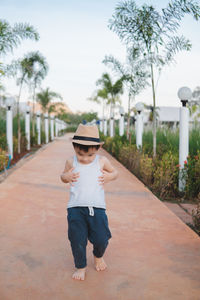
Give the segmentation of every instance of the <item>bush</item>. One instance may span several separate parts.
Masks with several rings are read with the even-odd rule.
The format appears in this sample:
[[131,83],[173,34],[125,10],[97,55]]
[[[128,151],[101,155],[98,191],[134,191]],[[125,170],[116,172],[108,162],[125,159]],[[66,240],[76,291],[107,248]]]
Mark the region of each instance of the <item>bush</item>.
[[186,182],[185,189],[185,198],[189,198],[189,199],[193,198],[199,194],[200,192],[200,150],[198,150],[197,153],[197,155],[193,156],[188,156],[187,163],[185,162],[184,174],[185,174],[184,178]]
[[194,230],[198,233],[196,234],[200,235],[200,193],[199,195],[199,202],[198,200],[197,208],[192,210],[192,217],[194,225]]
[[0,149],[7,151],[8,150],[7,145],[7,139],[5,134],[4,134],[0,136]]
[[[200,191],[200,150],[197,150],[197,155],[188,157],[188,164],[185,165],[184,171],[186,175],[186,185],[184,193],[178,191],[179,170],[178,137],[178,131],[174,132],[170,132],[170,130],[163,130],[159,129],[157,136],[157,154],[156,159],[152,159],[152,132],[144,133],[143,138],[144,145],[142,149],[138,150],[135,144],[131,143],[131,145],[124,134],[123,138],[116,134],[113,138],[101,135],[101,139],[105,141],[104,148],[115,157],[145,184],[158,196],[162,199],[176,198],[184,196],[187,200],[190,199],[194,202]],[[135,141],[135,135],[133,131],[131,134],[131,140]]]
[[179,169],[178,160],[178,156],[170,151],[165,153],[164,154],[161,159],[156,158],[155,162],[155,166],[153,174],[153,179],[152,190],[158,195],[162,198],[165,197],[177,196],[179,192],[178,191],[178,179]]
[[5,170],[3,169],[7,166],[8,162],[8,158],[9,159],[7,155],[6,156],[6,151],[4,151],[0,150],[0,171]]

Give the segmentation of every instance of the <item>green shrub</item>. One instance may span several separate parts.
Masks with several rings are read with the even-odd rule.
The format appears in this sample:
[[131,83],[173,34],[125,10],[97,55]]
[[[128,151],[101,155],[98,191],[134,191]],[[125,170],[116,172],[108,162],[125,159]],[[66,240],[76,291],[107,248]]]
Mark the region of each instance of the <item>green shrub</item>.
[[191,199],[197,196],[200,192],[200,150],[197,150],[197,155],[193,156],[188,156],[187,162],[185,162],[184,172],[185,176],[184,178],[186,182],[185,189],[185,196],[183,197]]
[[6,134],[2,134],[0,137],[0,149],[7,151],[7,141]]
[[178,160],[178,156],[170,151],[165,153],[164,153],[161,159],[156,159],[154,164],[153,179],[152,190],[158,195],[162,198],[172,196],[177,196],[178,194],[178,175],[179,171]]
[[7,155],[6,156],[6,151],[4,151],[0,150],[0,171],[5,170],[3,169],[7,166],[8,162],[8,158],[9,159]]
[[194,230],[198,233],[196,234],[200,235],[200,194],[199,197],[198,203],[196,209],[193,209],[192,212],[192,217],[194,225]]

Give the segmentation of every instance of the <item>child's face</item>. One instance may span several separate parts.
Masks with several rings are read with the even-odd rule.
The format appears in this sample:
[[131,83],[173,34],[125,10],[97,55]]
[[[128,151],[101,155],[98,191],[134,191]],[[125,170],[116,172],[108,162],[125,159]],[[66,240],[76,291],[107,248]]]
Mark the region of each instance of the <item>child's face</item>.
[[95,148],[90,148],[89,147],[88,152],[86,152],[76,147],[74,149],[76,153],[77,158],[79,163],[84,164],[88,164],[92,162],[95,158],[96,154],[98,150]]

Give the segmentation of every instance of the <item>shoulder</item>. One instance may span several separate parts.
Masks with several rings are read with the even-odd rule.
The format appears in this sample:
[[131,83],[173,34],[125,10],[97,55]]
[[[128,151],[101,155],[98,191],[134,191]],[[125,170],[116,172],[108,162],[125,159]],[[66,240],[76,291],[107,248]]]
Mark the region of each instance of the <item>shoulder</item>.
[[99,155],[99,161],[104,162],[109,160],[104,156]]
[[108,157],[102,156],[99,155],[99,161],[101,168],[103,168],[108,165],[111,165],[110,162],[107,158]]
[[73,157],[70,157],[70,158],[66,160],[65,165],[65,171],[64,169],[65,172],[72,168],[73,166]]

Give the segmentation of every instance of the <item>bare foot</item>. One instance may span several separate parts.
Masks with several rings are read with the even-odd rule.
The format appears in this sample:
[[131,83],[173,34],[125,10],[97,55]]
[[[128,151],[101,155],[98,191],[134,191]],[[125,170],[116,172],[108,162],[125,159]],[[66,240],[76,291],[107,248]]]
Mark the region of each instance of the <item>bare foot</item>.
[[103,258],[104,257],[98,258],[94,256],[94,261],[96,270],[98,271],[102,271],[106,269],[107,267],[107,266]]
[[85,276],[86,268],[81,268],[83,269],[77,269],[72,276],[73,279],[78,280],[84,280],[85,278]]

